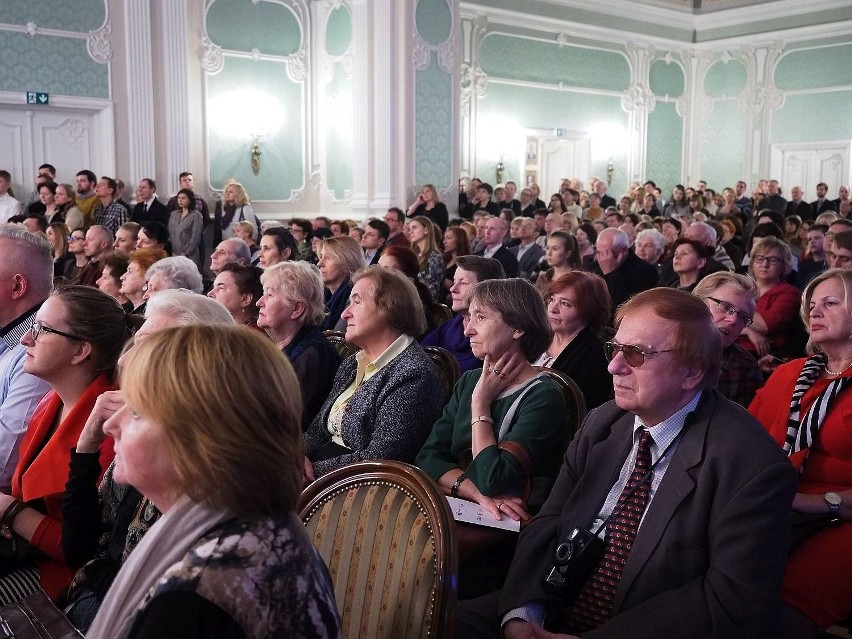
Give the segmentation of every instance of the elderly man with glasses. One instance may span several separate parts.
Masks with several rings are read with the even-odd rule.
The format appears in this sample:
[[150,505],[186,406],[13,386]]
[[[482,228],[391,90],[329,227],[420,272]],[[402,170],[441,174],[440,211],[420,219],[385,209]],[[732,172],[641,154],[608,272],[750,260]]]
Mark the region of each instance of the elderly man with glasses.
[[[457,618],[457,637],[567,637],[655,639],[661,637],[781,637],[780,587],[789,548],[790,510],[796,487],[796,472],[756,421],[714,389],[722,354],[720,334],[704,301],[682,291],[658,288],[635,295],[617,311],[615,336],[607,346],[616,399],[591,412],[566,452],[559,478],[538,516],[523,530],[503,592],[460,603]],[[543,624],[547,632],[532,628]]]

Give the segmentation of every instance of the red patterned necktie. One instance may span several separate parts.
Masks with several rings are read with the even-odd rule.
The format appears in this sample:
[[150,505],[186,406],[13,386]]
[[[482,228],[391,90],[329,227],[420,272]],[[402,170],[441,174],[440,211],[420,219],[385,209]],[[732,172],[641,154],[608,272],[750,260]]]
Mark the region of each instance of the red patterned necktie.
[[643,514],[647,506],[651,482],[651,461],[650,446],[653,440],[647,429],[642,430],[633,471],[618,500],[614,510],[615,514],[607,525],[604,552],[598,564],[581,590],[568,614],[567,624],[571,631],[584,632],[601,626],[611,615],[616,591]]

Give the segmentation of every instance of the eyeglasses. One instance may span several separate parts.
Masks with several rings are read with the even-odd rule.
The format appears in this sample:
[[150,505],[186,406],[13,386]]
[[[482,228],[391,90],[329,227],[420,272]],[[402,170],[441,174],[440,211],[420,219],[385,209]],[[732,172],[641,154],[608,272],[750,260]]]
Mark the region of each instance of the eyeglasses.
[[85,241],[85,237],[77,236],[72,236],[74,235],[68,237],[69,242],[74,241]]
[[707,298],[715,303],[720,312],[728,316],[736,315],[738,320],[742,323],[744,328],[747,327],[753,323],[753,319],[747,314],[737,310],[737,309],[727,302],[708,296]]
[[30,330],[31,330],[34,341],[37,341],[39,336],[42,332],[55,334],[61,336],[77,341],[87,341],[82,338],[56,329],[51,328],[36,320],[33,320]]
[[604,344],[605,350],[605,354],[608,360],[611,362],[620,351],[624,355],[625,362],[632,368],[638,368],[644,364],[646,357],[653,355],[670,352],[674,352],[678,349],[672,349],[652,351],[648,351],[636,345],[624,344],[620,344],[613,341],[609,341]]
[[762,264],[766,263],[771,266],[775,266],[782,263],[782,259],[776,256],[772,256],[756,255],[753,259],[756,264]]

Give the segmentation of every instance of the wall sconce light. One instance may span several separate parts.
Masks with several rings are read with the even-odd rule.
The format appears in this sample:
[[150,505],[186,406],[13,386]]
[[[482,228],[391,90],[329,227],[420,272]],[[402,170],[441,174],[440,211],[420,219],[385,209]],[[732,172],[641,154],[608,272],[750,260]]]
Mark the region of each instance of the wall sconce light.
[[254,175],[258,175],[260,171],[260,160],[261,152],[259,144],[261,135],[253,135],[253,142],[250,154],[251,160],[250,164]]
[[250,153],[250,166],[254,175],[258,175],[261,168],[261,154],[260,141],[263,137],[274,134],[281,129],[284,119],[284,111],[279,101],[272,95],[252,89],[245,89],[218,96],[211,101],[210,114],[211,127],[228,137],[243,141],[251,138]]
[[612,156],[610,156],[607,166],[606,172],[607,180],[607,184],[612,184],[612,181],[614,173],[614,166]]
[[496,184],[502,184],[504,175],[505,168],[503,160],[505,156],[501,154],[498,162],[496,166]]

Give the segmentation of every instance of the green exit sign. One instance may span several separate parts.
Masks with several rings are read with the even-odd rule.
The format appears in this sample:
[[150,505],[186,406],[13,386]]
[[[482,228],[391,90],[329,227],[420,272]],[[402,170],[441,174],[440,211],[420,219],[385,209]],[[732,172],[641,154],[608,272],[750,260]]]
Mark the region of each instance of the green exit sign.
[[27,104],[48,105],[49,103],[49,94],[45,92],[36,92],[32,91],[26,93]]

